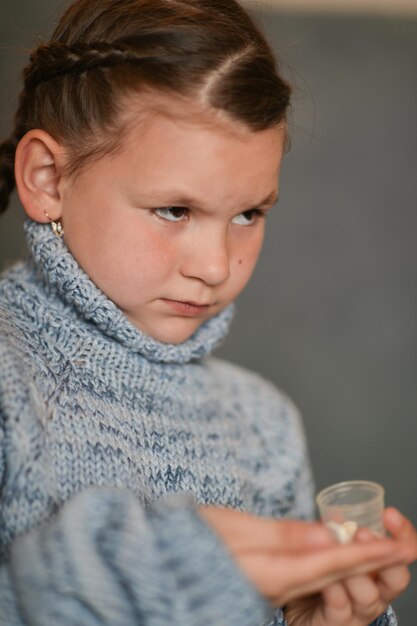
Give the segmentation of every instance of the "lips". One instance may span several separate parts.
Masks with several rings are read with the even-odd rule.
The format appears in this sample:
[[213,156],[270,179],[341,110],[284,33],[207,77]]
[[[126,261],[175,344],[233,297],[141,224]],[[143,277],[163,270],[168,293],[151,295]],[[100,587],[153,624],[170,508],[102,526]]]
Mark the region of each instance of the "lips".
[[163,298],[163,301],[172,309],[177,313],[181,315],[188,316],[197,316],[202,315],[207,312],[207,311],[211,305],[207,303],[200,304],[196,302],[190,301],[180,301],[168,299]]

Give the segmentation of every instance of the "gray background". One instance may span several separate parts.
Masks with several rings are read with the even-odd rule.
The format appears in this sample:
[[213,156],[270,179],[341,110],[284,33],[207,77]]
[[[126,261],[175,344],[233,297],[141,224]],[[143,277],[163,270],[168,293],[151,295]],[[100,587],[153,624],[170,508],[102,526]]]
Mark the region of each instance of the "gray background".
[[[284,163],[280,202],[269,218],[266,244],[252,282],[241,297],[231,335],[219,354],[262,373],[291,395],[303,413],[318,488],[340,480],[364,478],[384,483],[388,503],[400,507],[417,525],[417,359],[417,254],[416,250],[417,204],[417,20],[408,19],[257,12],[279,55],[285,72],[296,88],[291,123],[292,148]],[[1,89],[0,128],[3,137],[8,135],[20,83],[16,74],[26,60],[25,50],[36,44],[38,33],[46,35],[62,4],[52,0],[17,0],[0,6],[0,73]],[[13,209],[0,219],[0,264],[2,268],[20,255],[24,246],[21,231],[22,210],[14,198]],[[417,569],[413,567],[415,581],[395,605],[402,625],[415,625],[417,604]]]

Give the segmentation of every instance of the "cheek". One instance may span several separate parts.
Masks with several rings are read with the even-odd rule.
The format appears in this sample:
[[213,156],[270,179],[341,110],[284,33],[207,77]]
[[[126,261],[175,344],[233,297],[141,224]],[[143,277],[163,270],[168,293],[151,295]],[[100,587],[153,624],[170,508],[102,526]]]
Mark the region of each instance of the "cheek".
[[235,257],[237,260],[237,264],[239,267],[239,271],[244,272],[252,272],[257,262],[262,246],[264,238],[264,227],[262,223],[262,228],[257,229],[257,230],[241,240],[236,242],[236,248]]
[[131,233],[126,237],[121,238],[117,244],[117,254],[119,265],[120,279],[129,284],[151,285],[159,282],[169,275],[170,275],[175,264],[176,255],[174,246],[158,233],[148,229],[146,232],[142,231]]
[[263,237],[263,230],[248,241],[243,244],[241,241],[239,247],[236,253],[236,260],[233,267],[235,280],[236,289],[240,291],[245,287],[251,276],[256,266],[260,251],[262,247]]
[[167,279],[175,265],[175,248],[172,243],[142,220],[132,224],[132,220],[123,224],[120,218],[116,220],[102,220],[97,229],[85,229],[81,232],[69,229],[67,243],[78,262],[90,277],[116,304],[123,305],[137,300]]

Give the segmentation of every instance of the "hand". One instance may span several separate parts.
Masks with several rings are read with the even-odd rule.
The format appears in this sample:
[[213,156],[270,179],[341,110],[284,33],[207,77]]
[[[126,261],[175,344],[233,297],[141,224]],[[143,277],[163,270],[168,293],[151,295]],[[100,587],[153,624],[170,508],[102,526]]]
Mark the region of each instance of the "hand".
[[[407,564],[417,558],[417,533],[412,524],[395,509],[387,509],[384,518],[386,528],[398,544],[402,544],[403,561],[397,565],[385,567],[367,575],[352,576],[329,586],[321,594],[314,597],[298,600],[290,604],[286,610],[286,618],[289,626],[366,626],[372,622],[385,611],[388,606],[408,585],[410,576]],[[362,528],[354,540],[363,545],[375,540],[372,533]]]
[[361,544],[357,542],[347,546],[335,545],[327,529],[321,523],[290,520],[278,520],[261,518],[229,509],[213,507],[202,507],[198,510],[203,518],[217,533],[248,578],[263,596],[273,604],[281,607],[297,598],[302,598],[325,590],[341,580],[364,575],[403,563],[412,556],[406,540],[402,542],[387,538],[379,539],[372,537],[371,541]]

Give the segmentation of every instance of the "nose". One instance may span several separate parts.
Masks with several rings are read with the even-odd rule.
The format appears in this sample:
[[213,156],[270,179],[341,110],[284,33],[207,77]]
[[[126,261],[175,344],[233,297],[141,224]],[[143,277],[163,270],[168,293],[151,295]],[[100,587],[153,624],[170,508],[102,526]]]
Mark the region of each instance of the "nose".
[[193,238],[189,243],[186,254],[183,257],[181,272],[185,277],[198,279],[211,286],[215,286],[224,282],[230,275],[230,259],[227,233],[223,232],[216,232],[208,233],[207,231],[198,238]]

